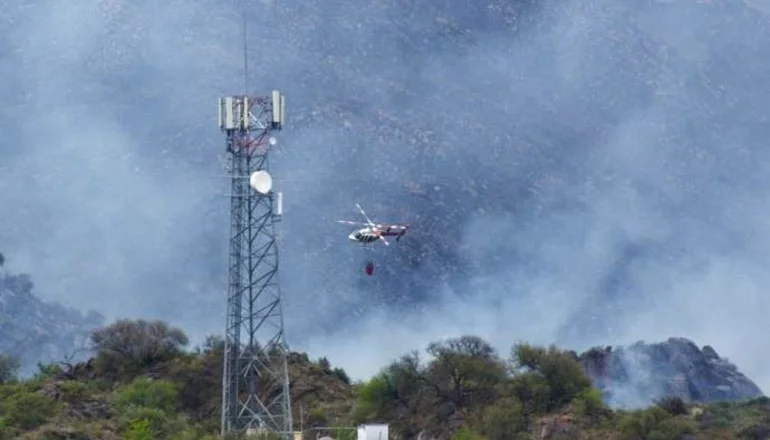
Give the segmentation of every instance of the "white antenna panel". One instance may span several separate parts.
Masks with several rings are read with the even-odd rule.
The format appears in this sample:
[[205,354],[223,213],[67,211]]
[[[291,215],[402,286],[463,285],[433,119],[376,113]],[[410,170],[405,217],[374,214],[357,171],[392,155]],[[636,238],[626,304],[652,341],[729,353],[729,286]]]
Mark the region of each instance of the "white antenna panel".
[[277,90],[273,90],[272,95],[272,121],[274,126],[280,127],[282,122],[281,117],[282,112],[281,111],[281,93]]
[[278,216],[282,216],[283,210],[283,201],[282,192],[278,192],[277,195],[277,204],[276,215]]
[[219,123],[220,129],[227,130],[231,130],[236,128],[235,111],[234,107],[235,105],[233,97],[225,97],[219,99]]
[[249,182],[251,187],[255,190],[261,194],[267,194],[271,191],[272,187],[272,178],[267,171],[261,170],[262,171],[257,171],[251,174]]
[[248,97],[244,97],[243,99],[241,119],[242,129],[247,130],[249,129],[250,123],[249,111],[250,111],[249,101]]

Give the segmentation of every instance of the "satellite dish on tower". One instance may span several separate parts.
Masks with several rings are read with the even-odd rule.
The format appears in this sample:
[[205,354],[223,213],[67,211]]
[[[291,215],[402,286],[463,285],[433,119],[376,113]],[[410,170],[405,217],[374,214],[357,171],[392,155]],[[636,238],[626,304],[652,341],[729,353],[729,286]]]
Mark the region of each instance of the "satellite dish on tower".
[[249,181],[251,187],[255,190],[261,194],[267,194],[271,191],[272,185],[272,178],[267,171],[261,170],[262,171],[257,171],[251,174]]

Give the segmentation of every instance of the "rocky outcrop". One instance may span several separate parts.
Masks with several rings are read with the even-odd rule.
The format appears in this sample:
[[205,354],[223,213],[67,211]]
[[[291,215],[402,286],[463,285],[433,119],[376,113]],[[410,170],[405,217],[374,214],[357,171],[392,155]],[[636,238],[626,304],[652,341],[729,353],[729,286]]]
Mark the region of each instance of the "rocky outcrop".
[[28,275],[24,274],[15,275],[0,271],[0,352],[16,357],[21,361],[21,376],[27,376],[36,372],[38,362],[48,363],[61,361],[68,357],[74,360],[82,359],[90,353],[77,351],[85,347],[91,330],[103,325],[103,317],[92,311],[85,315],[76,310],[64,307],[55,303],[44,302],[33,294],[33,284]]
[[579,356],[579,361],[596,386],[604,392],[608,402],[614,406],[627,407],[645,406],[660,398],[677,396],[689,403],[738,400],[763,396],[762,392],[755,383],[738,371],[737,367],[719,356],[713,348],[707,345],[701,349],[693,342],[684,338],[669,338],[666,342],[651,344],[638,342],[628,347],[593,348]]
[[573,417],[569,414],[561,414],[544,417],[537,421],[533,434],[537,440],[577,440],[581,438],[579,425],[575,421]]

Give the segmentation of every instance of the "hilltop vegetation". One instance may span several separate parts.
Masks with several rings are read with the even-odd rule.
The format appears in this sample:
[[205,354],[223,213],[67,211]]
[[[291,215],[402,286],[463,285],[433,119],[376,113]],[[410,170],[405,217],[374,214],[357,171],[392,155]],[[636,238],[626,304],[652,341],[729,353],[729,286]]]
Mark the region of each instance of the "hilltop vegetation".
[[[677,439],[763,439],[770,435],[770,402],[764,397],[740,403],[689,405],[676,398],[665,399],[655,406],[640,411],[614,411],[603,405],[601,393],[594,388],[572,352],[517,343],[507,358],[498,355],[488,343],[472,335],[431,343],[427,350],[433,359],[425,363],[417,352],[405,354],[366,383],[352,383],[343,369],[333,368],[325,358],[312,361],[305,354],[291,353],[290,366],[295,424],[311,430],[315,427],[350,427],[366,421],[390,422],[393,438],[410,439],[420,435],[445,439],[481,440],[580,439],[656,440]],[[212,336],[203,346],[187,351],[188,339],[184,332],[165,323],[122,320],[97,330],[91,336],[96,356],[81,364],[40,364],[37,376],[20,382],[12,377],[18,363],[4,355],[0,361],[0,439],[215,439],[219,423],[222,341]],[[329,433],[338,438],[350,434],[350,430]]]

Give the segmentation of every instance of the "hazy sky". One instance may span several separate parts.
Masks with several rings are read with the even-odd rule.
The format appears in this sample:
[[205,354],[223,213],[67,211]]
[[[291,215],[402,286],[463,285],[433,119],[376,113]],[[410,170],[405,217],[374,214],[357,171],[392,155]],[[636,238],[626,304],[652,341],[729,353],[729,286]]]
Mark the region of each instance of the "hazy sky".
[[[762,342],[770,305],[767,294],[770,234],[768,186],[770,69],[766,2],[547,1],[537,9],[522,1],[489,0],[469,6],[460,1],[356,0],[248,2],[250,89],[261,94],[278,87],[286,94],[288,123],[272,160],[274,175],[285,196],[281,266],[289,344],[347,368],[355,376],[369,375],[395,356],[439,338],[472,333],[489,339],[504,352],[518,339],[576,348],[682,336],[713,346],[765,389],[770,389],[770,342]],[[115,316],[159,317],[186,328],[194,337],[223,331],[228,233],[224,141],[216,126],[216,98],[243,90],[240,4],[220,1],[6,0],[0,6],[0,210],[0,247],[12,269],[32,273],[41,297]],[[375,250],[378,270],[370,279],[363,274],[364,254],[345,239],[350,230],[335,219],[359,220],[353,203],[360,202],[376,220],[412,223],[412,234],[397,247]]]

